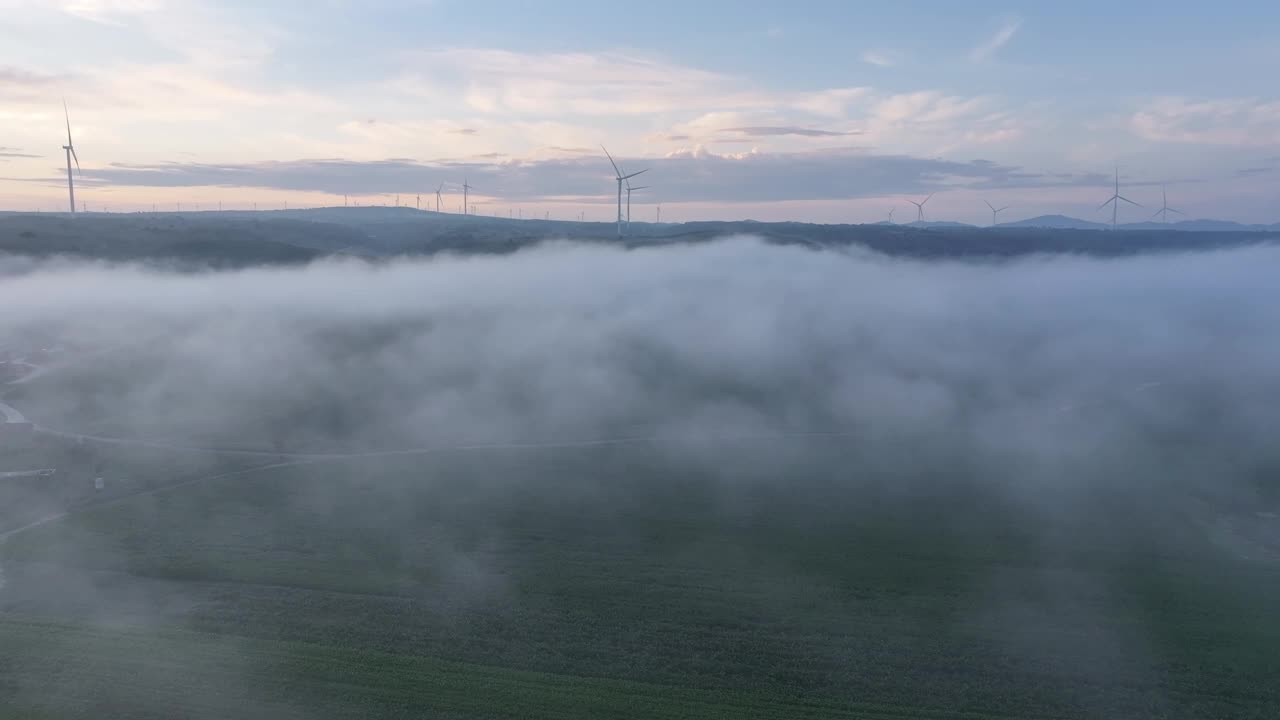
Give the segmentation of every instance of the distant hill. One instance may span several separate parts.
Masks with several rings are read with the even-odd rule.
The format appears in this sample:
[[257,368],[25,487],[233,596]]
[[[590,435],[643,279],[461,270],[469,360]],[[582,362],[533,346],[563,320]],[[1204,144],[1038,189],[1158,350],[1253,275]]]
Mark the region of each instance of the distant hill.
[[[1196,219],[1166,224],[1154,222],[1128,223],[1119,224],[1117,229],[1124,230],[1203,232],[1271,232],[1280,231],[1280,223],[1269,225],[1246,225],[1234,222],[1208,219]],[[998,227],[1007,228],[1042,228],[1092,230],[1111,230],[1111,224],[1088,221],[1061,215],[1046,215],[1002,224]]]
[[[1174,229],[1182,231],[1207,232],[1237,231],[1242,232],[1265,232],[1280,231],[1280,223],[1268,225],[1245,225],[1233,222],[1208,219],[1199,219],[1178,222],[1171,224]],[[1154,223],[1148,223],[1144,225],[1154,225]]]
[[736,234],[751,234],[772,243],[819,248],[860,247],[893,256],[925,258],[1006,257],[1033,254],[1077,254],[1119,256],[1145,252],[1201,250],[1280,241],[1280,228],[1241,233],[1240,228],[1190,231],[1186,227],[1210,227],[1207,220],[1175,225],[1126,226],[1124,233],[1111,232],[1108,226],[1061,216],[1046,216],[988,228],[948,222],[900,224],[836,225],[752,221],[672,223],[632,223],[627,237],[619,240],[615,223],[502,218],[429,212],[406,208],[366,208],[362,207],[260,212],[219,212],[156,214],[32,214],[0,213],[0,253],[39,257],[66,256],[119,261],[140,261],[182,268],[221,268],[305,263],[321,257],[340,255],[376,257],[508,253],[552,239],[639,247],[708,241]]
[[973,225],[964,223],[949,221],[918,221],[904,224],[907,227],[922,229],[969,229],[978,227]]
[[0,215],[0,253],[37,257],[63,256],[121,262],[144,261],[182,268],[227,268],[306,263],[361,241],[359,234],[334,225],[288,221],[277,222],[228,218],[191,218],[179,215],[168,216],[85,214],[76,216],[52,214]]
[[1111,226],[1100,223],[1087,221],[1061,215],[1046,215],[1027,219],[1005,223],[1001,223],[998,227],[1005,228],[1036,228],[1059,229],[1090,230],[1107,230]]

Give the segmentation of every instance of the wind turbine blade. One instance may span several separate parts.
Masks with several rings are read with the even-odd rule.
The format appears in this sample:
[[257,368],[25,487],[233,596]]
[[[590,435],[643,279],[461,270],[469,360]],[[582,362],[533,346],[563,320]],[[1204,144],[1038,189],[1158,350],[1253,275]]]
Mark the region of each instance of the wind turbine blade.
[[622,173],[618,166],[614,160],[611,155],[603,145],[601,145],[602,149],[610,161],[615,170],[616,175],[620,178],[622,177]]
[[1163,210],[1157,210],[1148,220],[1153,219],[1161,215],[1161,213],[1165,211]]
[[931,193],[924,201],[920,203],[921,206],[925,205],[934,195],[934,193]]
[[80,168],[80,164],[78,160],[78,157],[73,146],[69,146],[70,150],[72,156],[75,161],[77,170],[77,174],[83,176]]
[[1186,214],[1181,211],[1173,208],[1166,208],[1168,212],[1170,212],[1181,215],[1185,215]]
[[644,173],[648,171],[647,167],[646,169],[627,175],[621,177],[625,180],[635,177]]
[[1096,209],[1100,210],[1106,207],[1116,200],[1118,196],[1114,196],[1106,201]]
[[1011,207],[1009,206],[1005,206],[994,211],[997,212],[1002,212],[1009,209]]
[[64,116],[66,120],[66,126],[68,138],[68,144],[69,146],[73,145],[69,120],[69,113],[66,102],[64,97]]
[[1117,196],[1118,199],[1131,204],[1137,207],[1143,207],[1143,206],[1122,196]]
[[993,213],[998,211],[993,207],[989,201],[984,200],[984,202],[989,208]]

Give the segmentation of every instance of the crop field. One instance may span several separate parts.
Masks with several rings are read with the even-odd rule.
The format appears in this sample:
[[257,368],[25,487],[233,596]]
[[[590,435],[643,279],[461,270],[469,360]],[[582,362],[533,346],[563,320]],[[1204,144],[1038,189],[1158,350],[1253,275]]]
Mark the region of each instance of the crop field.
[[[1202,521],[1208,500],[1177,486],[1156,497],[1131,484],[1114,491],[1101,482],[1057,499],[1085,510],[1064,515],[1028,505],[965,475],[905,478],[865,477],[847,440],[824,441],[784,479],[674,465],[647,447],[443,454],[424,458],[366,459],[279,467],[164,488],[162,482],[99,504],[87,501],[59,520],[13,535],[0,549],[5,585],[0,591],[0,717],[720,717],[724,718],[1273,717],[1280,711],[1279,573],[1273,561],[1222,542],[1223,526]],[[177,479],[206,471],[151,460],[149,474]]]

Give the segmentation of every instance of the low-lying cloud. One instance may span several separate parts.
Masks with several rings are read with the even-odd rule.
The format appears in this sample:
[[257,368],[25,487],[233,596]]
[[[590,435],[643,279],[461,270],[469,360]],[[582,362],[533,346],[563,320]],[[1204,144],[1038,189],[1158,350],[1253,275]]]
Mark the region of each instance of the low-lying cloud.
[[87,422],[117,434],[299,449],[419,447],[444,443],[552,441],[645,434],[677,450],[728,437],[850,433],[870,455],[911,446],[916,459],[934,453],[1002,473],[1057,476],[1065,467],[1101,469],[1116,452],[1142,452],[1180,435],[1231,444],[1242,458],[1272,456],[1277,410],[1280,301],[1271,273],[1280,251],[1266,248],[1118,260],[1063,258],[975,264],[902,261],[861,253],[817,252],[739,238],[710,244],[637,250],[552,243],[502,258],[453,257],[379,265],[334,261],[297,269],[178,276],[131,267],[51,264],[18,267],[1,286],[0,338],[52,335],[81,346],[116,348],[79,371],[84,379],[45,387],[22,400],[28,417],[54,427]]

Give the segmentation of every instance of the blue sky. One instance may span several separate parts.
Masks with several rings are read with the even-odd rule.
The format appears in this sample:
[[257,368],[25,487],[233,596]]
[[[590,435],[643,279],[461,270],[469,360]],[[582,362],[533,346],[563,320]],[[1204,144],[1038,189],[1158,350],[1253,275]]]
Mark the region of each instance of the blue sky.
[[[1191,2],[1072,3],[918,2],[651,2],[647,4],[428,0],[281,0],[0,0],[0,208],[53,210],[63,204],[61,100],[67,98],[84,173],[81,196],[93,209],[267,206],[394,202],[445,187],[446,209],[457,205],[456,186],[471,177],[482,212],[605,218],[610,214],[610,169],[597,150],[603,142],[631,168],[651,167],[641,207],[662,204],[664,219],[744,218],[863,222],[906,215],[907,199],[936,192],[929,217],[979,222],[990,217],[983,200],[1011,206],[1007,219],[1059,212],[1093,219],[1117,164],[1130,197],[1151,206],[1167,184],[1171,204],[1190,214],[1266,223],[1280,220],[1280,95],[1271,70],[1280,66],[1280,4],[1233,1],[1230,12]],[[1127,208],[1128,221],[1150,214]]]

